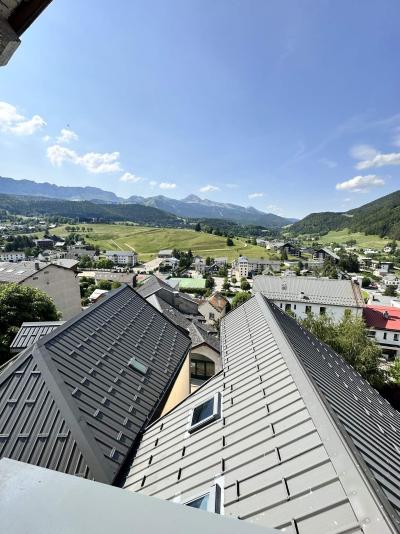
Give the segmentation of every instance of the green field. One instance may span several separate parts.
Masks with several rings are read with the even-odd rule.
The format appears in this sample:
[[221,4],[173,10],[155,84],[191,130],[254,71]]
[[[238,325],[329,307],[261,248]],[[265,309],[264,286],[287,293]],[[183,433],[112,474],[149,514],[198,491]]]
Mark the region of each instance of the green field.
[[325,235],[320,236],[319,242],[323,244],[329,244],[333,242],[340,243],[340,244],[350,240],[356,240],[358,246],[364,248],[376,248],[380,249],[384,247],[387,243],[389,239],[383,239],[376,235],[366,235],[362,233],[349,233],[349,230],[343,229],[345,230],[331,231]]
[[[226,238],[192,230],[167,228],[158,228],[122,225],[118,224],[84,224],[85,228],[94,228],[91,232],[85,234],[86,241],[103,250],[135,250],[139,255],[139,261],[148,261],[155,257],[160,249],[175,249],[186,250],[191,249],[193,253],[203,256],[220,257],[227,257],[229,262],[241,255],[245,255],[251,258],[267,258],[270,253],[261,247],[247,244],[243,238],[234,239],[234,246],[228,247],[226,243]],[[67,233],[64,226],[53,230],[56,235],[65,236]]]

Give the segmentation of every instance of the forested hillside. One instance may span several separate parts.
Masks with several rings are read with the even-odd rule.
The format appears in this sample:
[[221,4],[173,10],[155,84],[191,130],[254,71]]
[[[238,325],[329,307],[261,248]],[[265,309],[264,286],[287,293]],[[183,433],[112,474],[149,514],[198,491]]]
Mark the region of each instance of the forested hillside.
[[124,221],[129,221],[141,224],[157,226],[174,227],[182,225],[180,220],[174,215],[165,212],[156,208],[133,204],[100,204],[87,201],[72,201],[45,199],[24,196],[18,197],[7,195],[0,195],[0,215],[11,214],[16,215],[60,217],[70,219],[78,219],[82,222],[99,221],[103,222]]
[[291,226],[290,230],[294,235],[307,234],[317,234],[322,235],[332,230],[338,230],[346,228],[354,232],[363,232],[366,234],[375,234],[381,237],[387,237],[395,239],[400,239],[400,190],[357,208],[344,213],[326,212],[311,214]]

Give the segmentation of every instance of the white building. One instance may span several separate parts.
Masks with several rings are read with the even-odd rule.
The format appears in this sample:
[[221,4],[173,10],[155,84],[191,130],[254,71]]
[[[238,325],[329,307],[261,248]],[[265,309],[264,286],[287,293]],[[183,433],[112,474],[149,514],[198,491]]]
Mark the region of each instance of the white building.
[[338,321],[342,318],[345,311],[350,311],[356,315],[361,316],[364,304],[359,285],[349,280],[335,280],[320,278],[291,276],[283,278],[262,275],[254,277],[252,292],[256,293],[260,292],[285,311],[291,311],[300,318],[305,318],[310,312],[315,315],[328,314],[332,316],[334,320]]
[[0,261],[11,262],[17,262],[25,260],[26,258],[25,252],[21,251],[15,251],[3,252],[4,251],[0,252]]
[[106,251],[105,255],[107,259],[113,262],[114,264],[119,265],[135,266],[137,262],[137,256],[135,252],[127,251]]
[[262,273],[266,267],[269,263],[269,260],[259,259],[250,259],[244,256],[242,256],[232,262],[232,273],[236,274],[239,277],[247,277],[253,274]]
[[24,262],[14,263],[5,262],[0,264],[0,283],[16,283],[21,285],[33,287],[44,291],[53,301],[56,307],[62,314],[62,319],[67,320],[81,312],[81,302],[79,280],[75,271],[60,265],[39,262],[28,261]]
[[393,359],[400,356],[400,307],[368,305],[364,309],[364,319],[368,329],[368,335],[378,343],[382,349],[383,355],[388,359]]

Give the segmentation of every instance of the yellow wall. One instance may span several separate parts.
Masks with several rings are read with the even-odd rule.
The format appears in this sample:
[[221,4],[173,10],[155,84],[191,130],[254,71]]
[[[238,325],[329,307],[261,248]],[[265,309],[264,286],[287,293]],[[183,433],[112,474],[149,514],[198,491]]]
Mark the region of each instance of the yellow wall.
[[175,381],[171,391],[168,397],[162,412],[161,416],[167,413],[183,400],[190,394],[190,355],[188,354],[182,367]]

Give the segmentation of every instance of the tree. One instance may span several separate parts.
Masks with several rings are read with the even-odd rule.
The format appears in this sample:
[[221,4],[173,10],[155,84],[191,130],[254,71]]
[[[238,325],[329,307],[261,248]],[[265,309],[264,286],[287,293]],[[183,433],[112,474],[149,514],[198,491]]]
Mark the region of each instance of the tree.
[[228,237],[226,241],[226,245],[229,246],[233,246],[234,244],[233,240],[231,239],[233,238]]
[[224,278],[224,282],[222,288],[227,291],[229,291],[230,287],[230,282],[229,284],[228,278]]
[[120,287],[121,285],[121,283],[117,281],[113,281],[112,284],[112,289],[116,289]]
[[237,280],[235,276],[234,275],[231,279],[232,284],[236,284],[237,282]]
[[57,310],[53,302],[46,293],[38,289],[17,284],[5,284],[0,286],[0,364],[8,360],[10,356],[9,347],[18,329],[23,322],[46,321],[44,320],[54,321],[58,320],[61,315]]
[[201,226],[199,222],[195,225],[195,230],[196,232],[200,232],[201,230]]
[[378,387],[382,385],[384,381],[384,376],[378,365],[378,360],[381,355],[381,350],[374,340],[369,338],[362,318],[356,317],[350,313],[345,313],[341,321],[337,323],[327,314],[317,316],[310,314],[300,323],[320,340],[328,345],[345,359],[357,371],[369,382],[374,386]]
[[383,294],[385,296],[391,296],[395,297],[397,294],[396,287],[392,285],[387,285]]
[[100,280],[97,284],[97,286],[99,289],[108,290],[108,291],[112,289],[112,284],[110,281],[106,280]]
[[206,266],[210,266],[212,261],[211,257],[207,256],[206,259]]
[[390,377],[396,384],[400,385],[400,358],[396,358],[396,359],[390,368],[388,372]]
[[366,288],[370,286],[371,284],[371,279],[369,277],[365,276],[362,279],[362,284],[361,282],[362,288]]
[[213,288],[215,284],[214,280],[212,276],[208,275],[206,279],[205,287],[209,289],[213,289]]
[[99,269],[112,269],[114,266],[113,262],[110,260],[102,258],[97,261],[96,266]]
[[240,285],[241,289],[245,291],[250,290],[250,284],[246,278],[242,278],[241,281]]
[[87,268],[92,267],[92,261],[89,255],[84,255],[80,257],[79,264],[78,264],[80,268]]
[[251,298],[251,294],[247,292],[243,291],[236,293],[232,300],[231,306],[233,310],[234,309],[238,307]]

